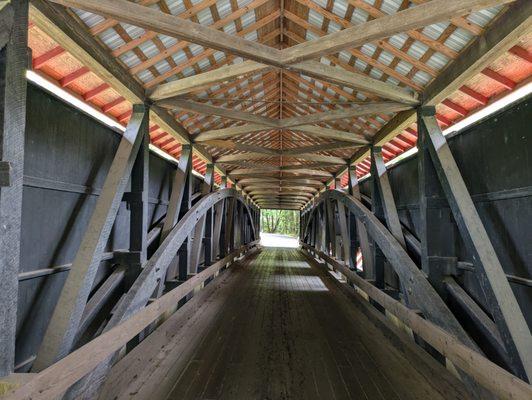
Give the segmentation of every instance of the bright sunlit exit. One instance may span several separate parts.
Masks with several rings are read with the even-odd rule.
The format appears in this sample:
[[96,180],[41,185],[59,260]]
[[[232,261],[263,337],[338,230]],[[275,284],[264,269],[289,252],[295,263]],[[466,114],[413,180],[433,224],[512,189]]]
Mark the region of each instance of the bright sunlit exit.
[[261,244],[266,247],[284,247],[295,248],[299,246],[299,211],[291,210],[265,209],[261,209]]

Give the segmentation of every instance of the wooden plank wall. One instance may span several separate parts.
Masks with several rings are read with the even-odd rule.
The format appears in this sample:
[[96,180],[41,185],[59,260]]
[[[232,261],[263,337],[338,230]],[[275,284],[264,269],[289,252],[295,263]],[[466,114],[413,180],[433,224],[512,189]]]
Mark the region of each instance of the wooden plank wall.
[[[508,107],[467,129],[447,136],[449,144],[463,177],[504,269],[507,274],[532,279],[532,261],[530,254],[532,215],[532,139],[530,132],[530,117],[532,113],[532,95],[518,103]],[[419,236],[419,198],[417,160],[417,154],[388,168],[390,182],[401,222],[416,236]],[[515,294],[529,326],[532,327],[532,287],[510,281],[511,286]],[[478,283],[478,279],[473,272],[462,269],[463,274],[459,281],[474,299],[487,309],[487,303]],[[455,224],[454,236],[447,239],[454,241],[455,256],[462,262],[471,262],[471,256],[466,249]],[[429,206],[441,209],[448,207],[442,190]],[[371,179],[361,181],[362,195],[371,196]]]
[[[20,272],[26,275],[33,271],[68,264],[72,262],[119,142],[119,134],[96,120],[37,87],[29,85],[24,174]],[[19,286],[16,358],[15,364],[21,366],[35,355],[67,274],[63,272],[21,280]],[[173,172],[176,168],[174,164],[150,152],[149,197],[148,223],[151,227],[166,213]],[[105,252],[110,253],[115,250],[129,248],[129,207],[123,200]],[[102,261],[94,286],[98,285],[110,274],[113,259]],[[194,182],[195,192],[199,192],[201,180],[195,176]],[[27,370],[23,367],[16,371],[21,372]]]

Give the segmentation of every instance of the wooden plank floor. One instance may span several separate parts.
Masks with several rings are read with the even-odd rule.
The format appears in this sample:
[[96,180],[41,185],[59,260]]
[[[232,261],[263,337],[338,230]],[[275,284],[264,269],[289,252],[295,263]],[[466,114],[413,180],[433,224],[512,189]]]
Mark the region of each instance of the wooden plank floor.
[[[116,366],[130,371],[115,371],[101,399],[164,398],[179,400],[192,399],[258,399],[262,400],[305,399],[469,399],[460,383],[442,367],[427,357],[420,357],[421,352],[409,352],[408,346],[395,347],[323,271],[309,265],[297,249],[265,249],[251,261],[226,273],[225,282],[210,295],[206,294],[207,300],[190,315],[194,315],[179,325],[179,333],[171,335],[170,325],[161,327],[165,332],[159,339],[153,334],[151,349],[156,348],[162,338],[166,340],[157,354],[150,354],[150,339],[133,357],[129,356]],[[156,366],[150,366],[155,358]]]

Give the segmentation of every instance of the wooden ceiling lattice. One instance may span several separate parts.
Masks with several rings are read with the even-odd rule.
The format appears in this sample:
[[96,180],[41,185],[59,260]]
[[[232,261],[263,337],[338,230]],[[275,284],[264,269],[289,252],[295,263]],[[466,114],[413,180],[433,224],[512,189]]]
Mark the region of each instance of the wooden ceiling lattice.
[[[310,175],[324,187],[336,175],[342,175],[347,163],[356,162],[358,176],[368,173],[367,144],[382,145],[385,162],[415,146],[417,136],[411,113],[397,107],[397,103],[413,108],[418,102],[417,95],[423,93],[452,66],[460,63],[462,55],[513,7],[527,8],[526,2],[474,0],[460,2],[456,0],[253,0],[140,0],[136,1],[52,0],[69,8],[69,17],[78,24],[119,64],[128,78],[136,81],[159,106],[169,109],[177,125],[199,150],[193,167],[203,174],[207,162],[215,162],[220,167],[216,180],[225,172],[247,192],[252,193],[243,173],[255,166],[262,182],[279,183],[284,179],[307,179]],[[530,80],[532,73],[532,35],[524,22],[509,46],[457,88],[436,101],[437,119],[446,128],[489,103],[492,99]],[[55,41],[53,30],[38,18],[30,28],[30,45],[33,50],[33,68],[124,124],[131,116],[131,100],[96,71],[83,64]],[[182,144],[166,127],[152,121],[150,131],[151,143],[178,158]],[[323,116],[306,125],[287,126],[287,121],[297,121],[317,115]],[[366,112],[330,118],[342,110],[351,111],[359,107]],[[192,22],[189,33],[179,31],[179,25]],[[113,16],[112,3],[122,5],[121,12]],[[158,21],[144,20],[140,14],[148,14]],[[390,128],[401,118],[395,129]]]

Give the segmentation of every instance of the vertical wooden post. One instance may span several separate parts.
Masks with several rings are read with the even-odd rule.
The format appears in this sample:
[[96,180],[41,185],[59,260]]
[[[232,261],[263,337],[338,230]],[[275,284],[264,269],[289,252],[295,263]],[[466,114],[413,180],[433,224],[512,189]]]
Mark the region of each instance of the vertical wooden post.
[[225,215],[224,232],[224,251],[222,256],[224,256],[232,251],[234,242],[233,232],[234,222],[235,200],[234,198],[226,198],[226,205],[227,211]]
[[[214,207],[212,207],[206,216],[204,235],[204,266],[206,267],[211,265],[213,261],[216,257],[213,253],[213,240],[214,218]],[[209,192],[212,192],[214,189],[214,165],[209,173],[209,166],[208,165],[206,175],[206,184],[210,184]],[[208,179],[207,175],[210,174]]]
[[327,231],[327,240],[326,238],[327,253],[333,257],[337,256],[336,255],[336,238],[335,219],[335,215],[332,203],[328,198],[325,202]]
[[27,85],[25,76],[28,64],[27,40],[28,20],[28,0],[19,0],[3,6],[1,12],[4,23],[0,32],[1,39],[0,48],[0,190],[0,377],[13,372],[15,355],[15,337],[16,333],[19,265],[24,156],[24,140],[26,116],[26,101]]
[[241,245],[242,235],[242,204],[235,199],[234,201],[235,205],[235,209],[234,214],[235,214],[233,228],[233,234],[234,238],[233,242],[233,249],[237,249]]
[[[205,233],[207,228],[211,231],[208,238],[212,238],[212,225],[211,221],[207,221],[212,217],[212,210],[199,219],[194,230],[194,235],[192,241],[192,247],[188,274],[197,274],[200,262],[202,250],[206,252],[207,248],[203,246]],[[202,197],[212,192],[214,180],[214,165],[208,163],[204,179],[205,180],[202,186]],[[210,245],[209,250],[210,252]]]
[[[371,173],[371,195],[372,209],[373,213],[381,222],[385,223],[385,219],[384,210],[382,204],[382,200],[379,188],[378,176],[378,172],[376,169],[375,163],[373,162],[374,158],[372,156],[370,169]],[[372,238],[371,242],[373,254],[373,261],[375,285],[376,286],[383,289],[385,286],[385,257],[382,251],[374,240]],[[374,150],[373,146],[371,151],[373,155]]]
[[422,133],[426,136],[425,140],[439,180],[448,201],[462,237],[469,251],[473,257],[473,262],[479,274],[481,284],[485,292],[489,293],[488,298],[491,310],[517,374],[524,379],[532,379],[532,336],[522,312],[509,284],[502,266],[484,226],[480,218],[446,140],[434,115],[422,115],[421,119],[424,126]]
[[73,345],[90,291],[116,216],[137,155],[144,137],[145,126],[148,122],[148,114],[144,105],[134,105],[132,117],[123,135],[99,197],[68,276],[56,305],[33,367],[37,371],[41,370],[67,355],[70,351]]
[[190,177],[192,166],[192,145],[182,145],[181,155],[180,156],[172,185],[172,191],[170,197],[168,208],[161,234],[161,242],[165,239],[169,232],[176,224],[181,214],[181,209],[185,201],[185,207],[188,211],[190,192]]
[[[133,167],[131,175],[131,189],[128,197],[130,210],[130,254],[127,274],[129,283],[132,283],[140,271],[147,258],[148,211],[149,177],[149,125],[147,122],[142,128],[144,132],[140,132],[144,136]],[[145,111],[148,112],[147,106]]]
[[[183,145],[172,185],[172,191],[170,197],[169,204],[161,235],[161,242],[165,239],[168,234],[178,222],[179,218],[187,212],[191,206],[192,164],[192,145]],[[173,279],[177,276],[179,280],[186,280],[190,254],[190,241],[188,238],[182,245],[178,252],[177,256],[167,270],[166,277],[161,279],[160,288],[160,293],[163,287],[165,278],[168,280]]]
[[225,201],[223,200],[218,202],[214,208],[214,221],[213,238],[212,242],[213,242],[212,254],[213,260],[219,256],[223,219],[225,208]]
[[[374,186],[379,193],[380,204],[388,229],[403,248],[407,248],[394,199],[389,180],[387,170],[382,155],[382,151],[381,147],[372,147],[371,153],[372,169],[372,175],[374,175],[376,185]],[[386,282],[395,289],[399,289],[399,282],[397,274],[385,263],[385,278]]]
[[[362,255],[364,272],[364,278],[375,280],[375,273],[373,256],[370,242],[367,231],[364,225],[356,219],[352,213],[350,223],[355,226]],[[356,173],[356,167],[351,165],[348,168],[348,190],[350,195],[361,201],[361,196]],[[352,263],[356,265],[356,260]],[[355,253],[353,257],[357,257]]]
[[342,245],[341,247],[342,253],[341,251],[343,261],[346,265],[350,264],[351,243],[350,243],[346,213],[346,209],[342,202],[337,202],[338,217],[340,233],[341,241]]
[[452,267],[456,265],[455,240],[455,229],[450,208],[434,207],[435,200],[444,196],[437,174],[431,160],[427,140],[426,129],[422,120],[423,116],[435,115],[435,108],[430,106],[418,108],[418,169],[420,208],[419,231],[419,237],[421,245],[421,266],[433,286],[438,290],[440,294],[444,294],[444,277],[450,273]]
[[405,249],[406,246],[405,241],[397,211],[386,168],[382,155],[382,151],[381,147],[372,147],[371,155],[372,161],[372,176],[375,172],[375,177],[376,188],[379,193],[379,196],[384,217],[388,228],[392,234]]

